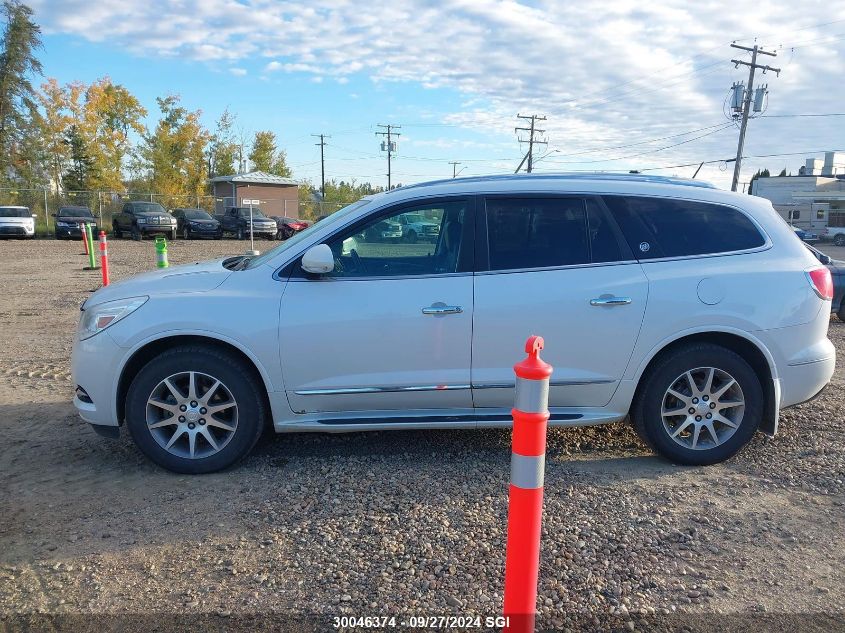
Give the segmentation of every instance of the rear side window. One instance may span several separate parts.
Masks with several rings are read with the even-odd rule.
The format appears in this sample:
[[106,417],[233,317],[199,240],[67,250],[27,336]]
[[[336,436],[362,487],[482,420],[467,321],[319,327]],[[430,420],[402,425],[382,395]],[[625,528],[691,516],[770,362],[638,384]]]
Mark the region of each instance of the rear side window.
[[733,208],[715,204],[674,199],[618,196],[609,196],[604,199],[621,228],[632,250],[639,259],[649,259],[723,253],[748,249],[763,246],[765,241],[759,230],[746,215]]
[[589,263],[585,200],[573,198],[490,198],[486,202],[490,270],[500,270],[551,267]]

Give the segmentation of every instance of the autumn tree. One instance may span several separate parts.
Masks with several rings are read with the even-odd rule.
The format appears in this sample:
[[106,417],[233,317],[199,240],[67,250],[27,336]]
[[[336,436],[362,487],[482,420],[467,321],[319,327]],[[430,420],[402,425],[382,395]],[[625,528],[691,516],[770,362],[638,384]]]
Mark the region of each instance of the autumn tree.
[[286,155],[284,151],[277,149],[276,138],[275,134],[271,131],[259,131],[255,133],[251,149],[248,157],[252,164],[254,170],[261,171],[271,174],[284,177],[291,177],[292,173],[286,162]]
[[216,123],[215,130],[210,139],[208,153],[208,166],[209,178],[223,175],[231,175],[236,173],[235,163],[237,158],[239,148],[233,131],[235,116],[225,109]]
[[145,130],[141,121],[147,114],[146,109],[140,104],[139,100],[124,87],[113,83],[107,76],[88,86],[81,113],[81,119],[78,124],[80,133],[86,145],[94,164],[96,175],[91,184],[93,188],[110,191],[123,191],[123,186],[125,162],[130,151],[132,133],[143,134]]
[[175,205],[186,195],[198,196],[204,193],[208,176],[205,154],[210,136],[200,122],[200,111],[189,111],[180,105],[179,96],[171,96],[156,99],[162,115],[154,130],[145,132],[138,155],[151,190],[165,195],[165,202]]
[[36,51],[41,48],[40,29],[32,20],[33,11],[16,0],[6,0],[1,7],[5,24],[3,28],[0,56],[0,180],[7,180],[10,175],[19,179],[27,179],[32,176],[33,126],[38,124],[38,114],[31,77],[42,74],[42,66],[36,55]]

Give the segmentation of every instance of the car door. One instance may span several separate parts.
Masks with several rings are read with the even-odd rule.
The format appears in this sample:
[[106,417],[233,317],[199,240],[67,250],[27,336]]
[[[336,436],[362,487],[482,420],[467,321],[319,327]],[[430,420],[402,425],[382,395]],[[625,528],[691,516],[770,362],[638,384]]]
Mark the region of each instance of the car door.
[[646,277],[603,203],[597,198],[577,196],[487,196],[478,223],[478,259],[475,286],[472,383],[475,407],[511,407],[513,400],[513,363],[519,359],[525,339],[533,333],[545,337],[544,358],[554,366],[549,395],[550,407],[600,407],[608,403],[623,376],[641,327],[649,289]]
[[118,216],[118,224],[119,228],[123,231],[128,231],[131,229],[132,221],[132,210],[130,205],[124,205],[124,206],[121,212]]
[[[295,265],[281,302],[279,333],[281,359],[289,402],[295,412],[395,410],[407,413],[421,410],[464,409],[471,414],[470,365],[473,301],[473,202],[471,198],[444,198],[406,204],[374,213],[326,240],[335,257],[335,271],[317,278],[308,275]],[[399,214],[410,209],[427,210],[440,220],[443,229],[438,243],[403,244],[400,232],[392,230]]]

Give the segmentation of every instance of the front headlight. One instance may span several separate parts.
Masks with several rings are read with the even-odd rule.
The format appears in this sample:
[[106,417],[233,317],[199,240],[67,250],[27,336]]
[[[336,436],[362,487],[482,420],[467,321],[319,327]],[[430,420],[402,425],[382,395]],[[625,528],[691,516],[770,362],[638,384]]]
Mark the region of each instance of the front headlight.
[[136,219],[136,220],[138,224],[145,224],[147,219],[140,217]]
[[148,300],[149,296],[143,296],[106,302],[84,310],[80,319],[78,333],[81,341],[91,337],[129,315],[140,307]]

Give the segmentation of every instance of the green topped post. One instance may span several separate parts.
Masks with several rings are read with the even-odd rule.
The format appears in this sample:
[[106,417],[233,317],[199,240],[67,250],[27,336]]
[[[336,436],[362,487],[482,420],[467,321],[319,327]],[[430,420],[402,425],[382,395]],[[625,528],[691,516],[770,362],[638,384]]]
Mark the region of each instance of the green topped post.
[[157,268],[165,268],[169,266],[168,260],[166,239],[163,237],[157,237],[155,241]]
[[83,269],[87,270],[96,270],[99,268],[96,263],[94,248],[93,235],[91,224],[85,222],[83,225],[85,233],[85,238],[87,243],[87,247],[89,260],[89,265]]

